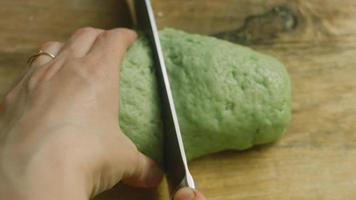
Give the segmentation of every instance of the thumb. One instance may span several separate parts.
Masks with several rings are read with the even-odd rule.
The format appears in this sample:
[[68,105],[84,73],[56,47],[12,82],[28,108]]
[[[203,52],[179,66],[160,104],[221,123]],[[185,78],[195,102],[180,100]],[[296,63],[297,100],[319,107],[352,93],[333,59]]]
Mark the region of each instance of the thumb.
[[203,195],[203,194],[198,191],[192,189],[188,187],[184,187],[186,188],[182,188],[177,191],[174,197],[174,200],[206,200],[206,199]]
[[159,166],[151,159],[138,151],[137,152],[137,158],[135,162],[135,166],[131,168],[132,169],[125,173],[124,174],[122,181],[126,184],[131,185],[129,186],[144,187],[154,187],[158,185],[161,181],[163,177],[163,173]]

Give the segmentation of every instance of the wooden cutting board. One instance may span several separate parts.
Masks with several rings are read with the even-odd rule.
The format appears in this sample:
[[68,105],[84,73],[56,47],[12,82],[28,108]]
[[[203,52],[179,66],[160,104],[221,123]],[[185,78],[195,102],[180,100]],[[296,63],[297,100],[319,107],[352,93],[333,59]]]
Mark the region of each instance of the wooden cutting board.
[[[356,20],[356,0],[312,0],[308,1],[296,0],[193,0],[154,0],[154,7],[160,27],[173,27],[204,34],[213,34],[226,39],[249,46],[255,49],[275,56],[285,63],[293,81],[293,120],[288,130],[281,140],[273,144],[241,152],[225,152],[204,157],[191,163],[192,172],[196,179],[198,186],[210,200],[248,200],[252,199],[283,200],[318,199],[343,200],[356,199]],[[0,96],[3,96],[10,84],[25,68],[25,59],[35,51],[42,42],[49,40],[64,40],[76,29],[83,26],[93,26],[101,28],[109,28],[129,24],[127,8],[121,1],[115,0],[100,1],[96,0],[65,0],[59,1],[37,0],[1,0],[0,7]],[[164,185],[159,189],[136,189],[120,185],[100,196],[96,200],[112,200],[116,199],[133,200],[162,200],[167,198]]]

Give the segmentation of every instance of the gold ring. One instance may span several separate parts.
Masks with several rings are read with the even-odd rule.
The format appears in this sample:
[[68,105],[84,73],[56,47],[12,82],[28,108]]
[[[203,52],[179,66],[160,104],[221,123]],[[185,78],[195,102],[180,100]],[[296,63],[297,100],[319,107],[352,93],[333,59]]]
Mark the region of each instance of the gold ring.
[[32,64],[36,58],[42,55],[48,56],[49,57],[53,59],[56,57],[56,56],[48,52],[42,51],[44,50],[40,50],[35,54],[33,55],[28,58],[27,62],[29,65],[33,65]]

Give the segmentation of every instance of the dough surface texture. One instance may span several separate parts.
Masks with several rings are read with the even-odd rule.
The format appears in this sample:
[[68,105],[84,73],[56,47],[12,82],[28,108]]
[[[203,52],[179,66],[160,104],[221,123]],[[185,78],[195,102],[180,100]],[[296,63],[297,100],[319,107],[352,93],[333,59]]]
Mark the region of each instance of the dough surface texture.
[[[285,68],[277,59],[257,52],[249,48],[210,37],[187,33],[172,29],[166,29],[160,32],[160,37],[165,57],[174,99],[188,160],[208,154],[225,150],[241,150],[249,148],[255,145],[269,143],[278,139],[286,129],[291,118],[291,86],[289,77]],[[120,82],[120,126],[123,131],[137,146],[140,151],[157,161],[162,162],[163,131],[161,119],[159,95],[156,82],[155,71],[148,42],[144,37],[140,37],[128,51],[121,67]]]

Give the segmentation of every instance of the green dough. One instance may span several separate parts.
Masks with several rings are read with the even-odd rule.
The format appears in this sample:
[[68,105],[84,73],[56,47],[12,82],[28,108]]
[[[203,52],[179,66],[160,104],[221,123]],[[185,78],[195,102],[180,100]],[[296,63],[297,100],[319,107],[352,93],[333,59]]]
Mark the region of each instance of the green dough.
[[[279,61],[272,57],[259,53],[248,48],[211,37],[191,34],[172,29],[166,29],[160,32],[160,36],[167,66],[174,99],[188,160],[204,155],[229,149],[236,150],[241,150],[249,148],[255,145],[272,142],[279,138],[286,128],[291,118],[291,89],[290,80],[285,68]],[[163,134],[160,110],[159,96],[154,67],[148,42],[145,37],[140,37],[129,50],[122,64],[120,78],[120,126],[123,131],[137,146],[140,151],[157,161],[162,162],[162,142]]]

